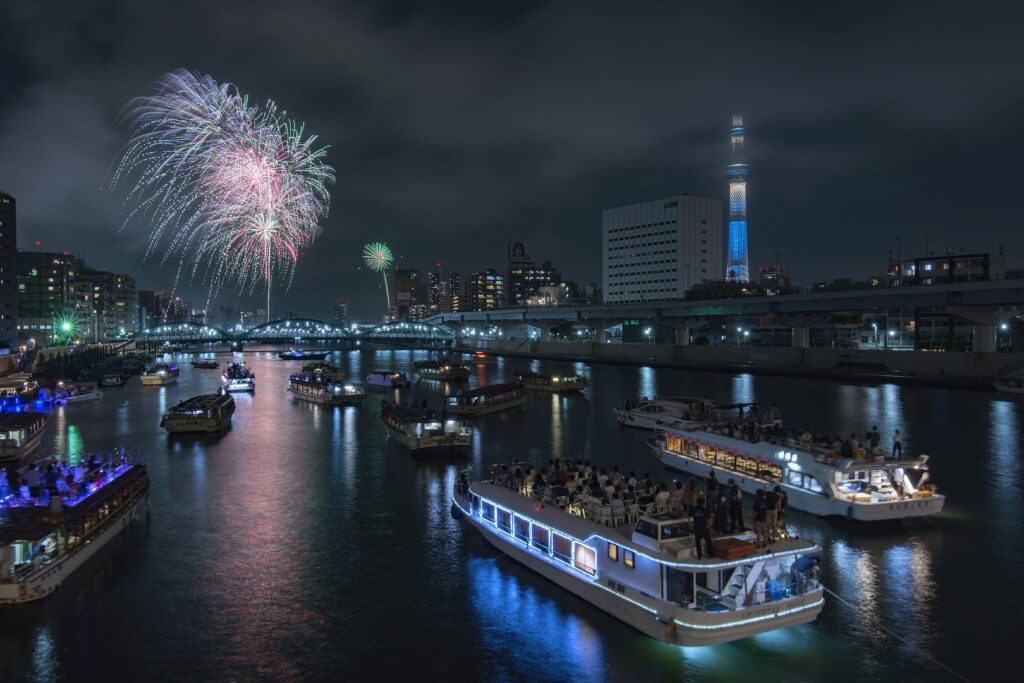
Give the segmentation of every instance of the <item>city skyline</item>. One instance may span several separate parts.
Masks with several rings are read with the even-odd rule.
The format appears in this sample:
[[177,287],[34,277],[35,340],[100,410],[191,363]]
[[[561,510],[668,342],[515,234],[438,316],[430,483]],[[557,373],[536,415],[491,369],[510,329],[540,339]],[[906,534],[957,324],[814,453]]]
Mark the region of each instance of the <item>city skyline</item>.
[[[1019,171],[1010,165],[1019,134],[1004,125],[1018,109],[1019,75],[998,65],[1016,62],[1017,44],[998,35],[1016,23],[1011,15],[998,22],[982,10],[937,6],[922,15],[912,8],[816,8],[809,13],[754,6],[735,16],[720,9],[655,8],[641,19],[621,8],[590,8],[583,23],[570,8],[542,4],[421,10],[390,4],[363,10],[303,6],[300,12],[270,4],[257,8],[267,23],[232,22],[226,9],[204,10],[209,22],[192,23],[187,5],[174,13],[112,2],[102,14],[109,31],[90,31],[94,13],[71,4],[56,24],[42,7],[12,6],[0,52],[9,66],[0,110],[0,186],[18,199],[20,247],[81,254],[104,269],[131,274],[146,290],[173,283],[173,269],[143,258],[147,226],[121,231],[123,196],[109,190],[109,168],[128,133],[114,124],[120,106],[169,69],[184,67],[220,74],[260,99],[283,100],[328,143],[338,174],[332,214],[317,248],[300,261],[292,288],[273,307],[324,316],[338,296],[352,299],[353,317],[370,317],[380,296],[360,266],[360,245],[379,237],[395,246],[395,266],[426,271],[435,260],[462,274],[502,267],[507,242],[523,241],[577,283],[601,279],[601,211],[685,192],[725,200],[729,150],[723,122],[740,110],[752,137],[746,153],[758,176],[749,193],[756,225],[749,242],[750,271],[780,259],[796,283],[883,274],[889,251],[921,256],[927,251],[995,252],[1004,243],[1010,265],[1019,265],[1024,242],[1004,221],[993,198],[1013,191]],[[652,21],[667,27],[684,21],[704,36],[679,45],[672,30],[645,34],[639,50],[631,38]],[[257,303],[227,290],[216,302],[255,308]],[[301,18],[303,32],[263,34]],[[271,49],[249,55],[253,38],[270,40]],[[199,283],[181,289],[191,300],[202,301]],[[158,20],[167,29],[157,36],[142,28]],[[952,50],[944,35],[962,35]],[[917,78],[924,67],[941,77]],[[828,24],[828,41],[813,30]]]

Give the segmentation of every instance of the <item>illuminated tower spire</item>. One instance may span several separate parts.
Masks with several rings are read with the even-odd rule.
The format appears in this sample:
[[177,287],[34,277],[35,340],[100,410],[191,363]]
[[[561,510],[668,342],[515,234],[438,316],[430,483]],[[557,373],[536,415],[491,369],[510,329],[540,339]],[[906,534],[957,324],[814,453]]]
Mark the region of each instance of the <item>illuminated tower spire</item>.
[[742,115],[738,114],[733,116],[733,124],[730,134],[732,152],[731,162],[727,168],[727,174],[729,185],[729,216],[728,249],[726,271],[726,280],[732,282],[749,282],[747,246],[747,186],[748,166],[744,161],[744,142],[746,131],[743,125]]

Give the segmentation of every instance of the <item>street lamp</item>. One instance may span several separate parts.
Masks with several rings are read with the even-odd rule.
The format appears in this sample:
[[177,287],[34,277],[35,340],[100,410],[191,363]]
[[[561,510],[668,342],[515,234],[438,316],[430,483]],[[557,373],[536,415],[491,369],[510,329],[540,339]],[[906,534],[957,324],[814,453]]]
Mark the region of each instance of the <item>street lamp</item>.
[[872,324],[873,332],[873,345],[876,351],[877,350],[878,334],[877,323],[873,322]]

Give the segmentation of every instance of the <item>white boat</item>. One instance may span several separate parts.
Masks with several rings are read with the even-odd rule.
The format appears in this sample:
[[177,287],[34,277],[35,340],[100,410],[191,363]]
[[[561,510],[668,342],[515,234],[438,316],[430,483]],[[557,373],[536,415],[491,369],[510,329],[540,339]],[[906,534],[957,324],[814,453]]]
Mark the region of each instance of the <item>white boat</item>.
[[408,379],[403,373],[392,370],[376,370],[368,373],[366,380],[368,386],[392,388],[405,387],[409,385]]
[[418,408],[384,402],[381,407],[379,418],[386,428],[389,436],[411,451],[445,451],[466,448],[471,445],[472,429],[460,419]]
[[823,590],[815,578],[796,572],[799,585],[790,582],[792,564],[799,557],[816,555],[821,549],[809,540],[781,539],[767,549],[755,548],[752,534],[740,533],[714,539],[715,557],[696,558],[690,520],[672,512],[612,519],[610,527],[570,513],[559,506],[490,480],[469,483],[466,473],[461,473],[454,484],[452,513],[475,527],[492,546],[551,581],[652,638],[681,646],[713,645],[813,621],[824,605]]
[[699,427],[707,424],[723,422],[756,422],[763,425],[779,424],[778,410],[772,405],[744,403],[718,405],[706,398],[688,397],[662,397],[629,400],[623,405],[614,409],[617,420],[621,425],[651,430],[661,429],[667,427],[686,428]]
[[146,386],[158,386],[171,384],[176,382],[179,374],[178,366],[175,364],[156,364],[148,369],[142,374],[141,379],[142,384]]
[[649,441],[649,446],[664,465],[702,479],[714,472],[721,483],[733,478],[744,493],[755,494],[758,489],[769,489],[779,486],[788,494],[789,507],[822,516],[841,516],[860,521],[877,521],[938,514],[943,508],[944,496],[936,493],[927,473],[927,454],[911,459],[890,460],[883,455],[843,458],[824,447],[773,443],[766,441],[754,442],[728,435],[725,428],[695,429],[667,428]]
[[133,463],[125,456],[87,474],[78,482],[51,499],[48,492],[31,498],[27,486],[7,500],[8,521],[0,530],[0,604],[22,603],[41,599],[50,594],[130,523],[147,494],[149,481],[145,466],[141,462]]
[[170,433],[219,433],[229,429],[235,406],[234,398],[227,394],[209,394],[192,397],[179,403],[165,412],[160,425]]
[[567,375],[553,374],[549,375],[532,373],[517,373],[516,382],[522,384],[527,390],[544,391],[557,393],[579,391],[584,389],[589,385],[586,377],[579,375]]
[[254,392],[256,387],[254,374],[248,366],[243,362],[231,362],[226,367],[222,374],[223,383],[222,392]]
[[366,397],[366,391],[361,385],[328,379],[318,374],[301,373],[290,377],[287,390],[296,399],[324,405],[341,405],[359,403]]
[[1009,393],[1024,394],[1024,377],[1016,376],[1010,376],[998,379],[993,383],[993,387],[1000,392]]
[[453,414],[475,417],[523,406],[526,400],[526,391],[522,385],[513,383],[484,386],[473,390],[459,392],[453,396],[449,396],[446,400],[446,410]]
[[97,382],[79,382],[68,384],[60,383],[53,395],[53,400],[54,404],[68,404],[96,400],[102,398],[103,393],[97,389]]
[[20,468],[24,464],[31,460],[34,453],[40,446],[47,421],[46,415],[42,413],[26,412],[0,415],[0,467],[9,466],[11,470]]

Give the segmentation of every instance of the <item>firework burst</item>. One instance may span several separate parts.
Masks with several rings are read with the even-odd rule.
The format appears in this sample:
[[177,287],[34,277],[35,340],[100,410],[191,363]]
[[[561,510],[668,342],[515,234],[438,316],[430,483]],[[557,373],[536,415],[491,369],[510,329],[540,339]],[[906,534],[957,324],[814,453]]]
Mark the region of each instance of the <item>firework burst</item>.
[[316,136],[305,137],[304,127],[291,120],[271,101],[261,108],[254,106],[232,85],[189,71],[181,70],[165,75],[151,95],[130,101],[120,117],[131,126],[131,137],[114,169],[113,184],[133,184],[127,199],[134,205],[124,224],[140,218],[149,219],[151,230],[147,256],[166,243],[163,259],[179,258],[179,272],[190,267],[193,278],[201,271],[209,282],[211,299],[223,281],[235,281],[240,290],[252,292],[260,282],[266,282],[269,320],[271,282],[276,278],[290,285],[298,258],[321,232],[320,223],[328,214],[330,200],[327,185],[335,180],[333,169],[325,163],[326,147],[314,147]]
[[387,244],[380,242],[373,242],[365,246],[363,252],[364,263],[372,270],[382,273],[384,280],[387,307],[390,308],[390,297],[388,288],[387,271],[393,262],[393,255]]

